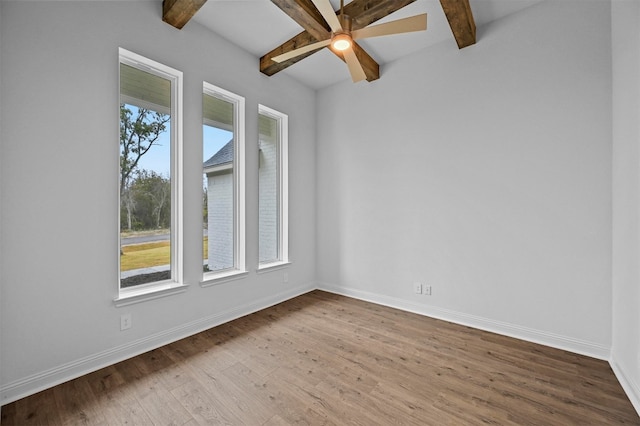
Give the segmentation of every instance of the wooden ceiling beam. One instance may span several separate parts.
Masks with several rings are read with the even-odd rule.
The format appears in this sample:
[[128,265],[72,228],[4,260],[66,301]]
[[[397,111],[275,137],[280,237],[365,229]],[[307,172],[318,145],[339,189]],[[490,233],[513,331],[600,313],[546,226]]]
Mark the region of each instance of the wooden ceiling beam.
[[440,0],[441,5],[446,16],[457,43],[459,49],[472,45],[476,43],[476,27],[471,8],[468,0]]
[[[317,41],[305,30],[260,58],[260,71],[266,75],[271,76],[285,69],[303,59],[324,48],[324,47],[298,56],[287,61],[279,63],[275,62],[271,58],[293,50],[313,43]],[[379,79],[379,65],[361,46],[354,42],[353,49],[363,68],[369,82]],[[343,54],[330,48],[331,51],[342,60],[345,61]]]
[[191,19],[200,8],[208,0],[163,0],[163,21],[173,26],[178,29],[182,29],[187,22]]
[[[380,78],[379,69],[379,64],[359,45],[354,41],[352,47],[354,52],[364,71],[366,76],[366,80],[369,82],[376,80]],[[337,56],[343,61],[346,62],[343,53],[335,50],[330,47],[329,49]]]
[[417,0],[355,0],[344,6],[344,11],[346,15],[351,16],[353,20],[352,25],[352,30],[361,29],[391,14],[416,1]]
[[278,72],[283,70],[323,48],[303,54],[284,62],[278,63],[272,60],[271,58],[311,44],[318,41],[306,31],[303,31],[289,40],[274,49],[260,58],[260,72],[269,76],[276,74]]
[[325,40],[331,37],[331,31],[324,19],[313,3],[309,0],[270,0],[296,22],[307,32],[318,41]]

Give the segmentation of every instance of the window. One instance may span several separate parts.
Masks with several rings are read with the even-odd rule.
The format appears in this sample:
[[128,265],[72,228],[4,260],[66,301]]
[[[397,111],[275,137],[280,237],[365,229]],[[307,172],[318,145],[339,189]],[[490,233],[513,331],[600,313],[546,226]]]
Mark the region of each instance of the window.
[[120,208],[120,299],[174,287],[182,284],[182,243],[181,220],[182,211],[181,182],[181,125],[182,73],[126,50],[120,48],[120,166],[119,170]]
[[260,105],[259,112],[259,269],[281,265],[289,262],[288,247],[288,116],[264,106]]
[[224,90],[205,82],[203,86],[203,246],[203,282],[231,276],[245,272],[245,224],[244,179],[244,98]]

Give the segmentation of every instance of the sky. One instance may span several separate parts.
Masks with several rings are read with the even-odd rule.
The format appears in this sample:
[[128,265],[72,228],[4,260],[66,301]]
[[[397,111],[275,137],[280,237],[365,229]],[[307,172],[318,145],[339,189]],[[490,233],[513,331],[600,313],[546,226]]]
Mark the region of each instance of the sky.
[[[170,167],[169,157],[170,151],[170,129],[167,125],[167,130],[161,135],[158,141],[140,160],[139,165],[140,169],[152,170],[166,177],[169,177]],[[203,155],[203,162],[207,160],[228,142],[232,139],[233,133],[228,131],[209,126],[203,125],[203,141],[202,145]],[[127,108],[131,109],[134,116],[138,113],[136,106],[127,105]],[[183,141],[183,150],[191,149],[185,141]]]

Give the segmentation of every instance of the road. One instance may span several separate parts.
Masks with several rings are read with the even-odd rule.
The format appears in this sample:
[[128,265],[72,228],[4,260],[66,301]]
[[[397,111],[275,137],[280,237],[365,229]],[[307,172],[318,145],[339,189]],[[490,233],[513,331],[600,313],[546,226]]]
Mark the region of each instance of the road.
[[166,241],[170,240],[170,234],[169,233],[165,234],[153,235],[149,235],[130,237],[126,237],[121,239],[121,245],[123,246],[135,244],[145,243],[147,242]]
[[[149,242],[166,241],[170,241],[170,233],[165,233],[167,234],[149,235],[130,237],[126,237],[121,239],[121,245],[124,246],[128,245],[145,243]],[[206,228],[203,232],[203,237],[207,237],[207,231]]]

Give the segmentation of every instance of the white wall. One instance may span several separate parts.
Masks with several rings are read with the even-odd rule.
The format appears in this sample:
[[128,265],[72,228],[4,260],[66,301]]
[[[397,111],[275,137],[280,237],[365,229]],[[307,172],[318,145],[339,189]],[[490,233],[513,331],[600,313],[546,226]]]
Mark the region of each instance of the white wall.
[[[290,297],[313,288],[315,275],[315,93],[285,76],[267,77],[258,72],[258,60],[191,21],[181,32],[161,21],[161,2],[4,2],[0,3],[2,119],[1,185],[2,203],[0,258],[2,311],[0,321],[1,346],[0,401],[4,403],[79,374],[215,324]],[[112,303],[118,289],[118,46],[184,71],[185,247],[185,278],[190,288],[181,294],[119,308]],[[198,286],[202,271],[202,222],[201,211],[202,157],[202,80],[247,97],[247,263],[251,271],[246,278],[206,288]],[[290,115],[290,243],[292,264],[287,270],[289,282],[284,284],[282,270],[257,273],[257,225],[258,107],[260,103]],[[132,329],[120,332],[119,320],[122,313],[132,313]]]
[[613,311],[612,366],[635,406],[636,410],[640,412],[640,254],[640,156],[640,3],[634,0],[612,1],[613,107],[613,286]]
[[[607,359],[611,342],[611,42],[610,2],[606,1],[555,1],[542,3],[478,29],[479,44],[460,51],[451,40],[383,67],[380,81],[369,84],[342,83],[318,92],[318,278],[323,288]],[[413,294],[413,281],[432,285],[433,296]]]

